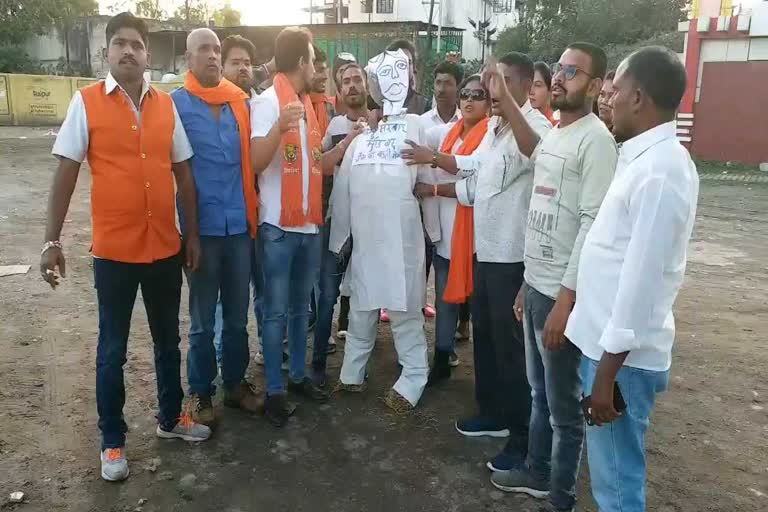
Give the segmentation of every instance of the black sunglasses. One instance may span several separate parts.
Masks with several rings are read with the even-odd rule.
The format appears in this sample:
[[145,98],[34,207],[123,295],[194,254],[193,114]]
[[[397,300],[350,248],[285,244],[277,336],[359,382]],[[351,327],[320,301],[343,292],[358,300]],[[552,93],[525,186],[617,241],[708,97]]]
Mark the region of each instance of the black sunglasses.
[[460,100],[462,100],[485,101],[487,98],[487,94],[485,90],[481,89],[473,89],[465,88],[460,91],[459,96]]

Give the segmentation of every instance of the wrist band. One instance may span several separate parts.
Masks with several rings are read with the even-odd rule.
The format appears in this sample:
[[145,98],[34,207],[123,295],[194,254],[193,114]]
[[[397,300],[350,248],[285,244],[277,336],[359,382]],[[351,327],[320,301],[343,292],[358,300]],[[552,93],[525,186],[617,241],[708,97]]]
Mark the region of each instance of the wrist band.
[[55,247],[61,250],[63,249],[63,245],[62,244],[59,240],[54,240],[56,241],[47,241],[43,246],[41,250],[41,255],[45,253],[49,248]]
[[431,165],[434,169],[435,168],[437,167],[437,159],[439,154],[436,150],[433,154]]

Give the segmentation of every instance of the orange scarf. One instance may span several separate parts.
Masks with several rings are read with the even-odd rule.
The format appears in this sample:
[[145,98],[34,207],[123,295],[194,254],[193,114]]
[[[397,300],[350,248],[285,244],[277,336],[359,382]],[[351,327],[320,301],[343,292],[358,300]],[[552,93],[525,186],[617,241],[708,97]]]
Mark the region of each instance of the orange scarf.
[[321,135],[321,137],[324,137],[329,124],[328,111],[327,105],[330,101],[326,95],[321,93],[310,93],[310,100],[314,109]]
[[[456,212],[452,236],[451,255],[447,285],[444,292],[443,299],[446,303],[460,304],[465,303],[472,294],[473,290],[474,223],[473,208],[457,203]],[[485,118],[472,128],[457,150],[455,155],[470,155],[478,148],[487,131],[489,119]],[[464,119],[458,121],[448,133],[441,148],[441,153],[453,153],[452,149],[464,131]]]
[[285,73],[278,73],[274,78],[273,83],[281,111],[286,105],[298,101],[303,103],[308,128],[307,141],[310,147],[307,152],[312,160],[310,164],[308,210],[306,215],[303,210],[303,201],[304,197],[303,186],[302,146],[299,128],[293,128],[283,134],[280,146],[283,153],[283,162],[280,225],[286,227],[298,227],[309,223],[320,225],[323,221],[322,202],[321,137],[320,130],[309,95],[304,95],[300,100]]
[[229,104],[237,123],[240,137],[242,178],[247,220],[250,236],[255,239],[258,225],[257,218],[258,201],[255,187],[255,178],[250,159],[250,112],[247,105],[248,95],[235,85],[223,78],[216,87],[208,88],[203,87],[192,73],[188,72],[185,79],[184,88],[192,95],[210,105],[218,105]]

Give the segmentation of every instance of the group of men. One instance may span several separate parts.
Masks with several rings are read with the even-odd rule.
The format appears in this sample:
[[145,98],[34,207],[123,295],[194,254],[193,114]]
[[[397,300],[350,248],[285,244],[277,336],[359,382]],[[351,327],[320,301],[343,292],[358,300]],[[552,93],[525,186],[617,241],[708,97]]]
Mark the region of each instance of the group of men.
[[[183,86],[168,95],[149,86],[143,77],[147,62],[148,29],[143,21],[123,12],[107,24],[108,78],[75,94],[52,151],[60,160],[51,193],[40,271],[53,288],[66,273],[60,234],[83,159],[90,164],[94,278],[98,301],[97,393],[103,478],[112,481],[127,479],[123,375],[130,321],[137,290],[140,285],[154,344],[159,406],[157,436],[195,441],[208,440],[214,420],[214,382],[220,373],[225,406],[263,414],[279,427],[296,411],[287,391],[321,403],[328,400],[327,354],[335,349],[331,335],[335,304],[345,294],[338,329],[347,335],[338,391],[363,392],[378,322],[385,311],[391,324],[402,374],[384,400],[395,411],[413,410],[426,387],[448,379],[457,361],[453,343],[466,333],[471,311],[477,414],[456,422],[462,435],[508,438],[505,448],[487,464],[496,488],[547,499],[544,510],[573,510],[585,429],[594,497],[602,511],[644,511],[645,434],[656,394],[666,388],[674,336],[673,304],[682,281],[698,195],[696,168],[675,137],[674,116],[685,88],[685,71],[673,53],[655,46],[634,52],[608,80],[606,52],[590,43],[572,43],[550,70],[516,52],[488,62],[481,74],[465,78],[461,66],[446,61],[434,70],[434,105],[415,91],[415,47],[406,41],[397,41],[363,68],[351,55],[339,55],[332,67],[336,98],[326,96],[328,62],[305,29],[287,28],[275,39],[275,57],[255,79],[253,43],[236,35],[221,42],[211,29],[194,29],[187,39],[188,72]],[[245,377],[250,358],[246,326],[252,287],[266,381],[264,399]],[[182,268],[189,286],[188,406],[182,410],[179,321]],[[430,371],[424,327],[427,272],[435,265],[437,320],[434,360]],[[315,322],[311,374],[305,372],[309,317]],[[546,89],[551,109],[534,109],[538,89]],[[287,386],[280,370],[288,365]]]

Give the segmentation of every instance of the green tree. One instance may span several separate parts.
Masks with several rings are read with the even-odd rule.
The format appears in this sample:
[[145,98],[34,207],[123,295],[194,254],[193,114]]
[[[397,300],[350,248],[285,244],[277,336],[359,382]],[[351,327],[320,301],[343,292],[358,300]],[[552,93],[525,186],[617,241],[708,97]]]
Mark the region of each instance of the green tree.
[[0,46],[13,45],[17,44],[31,34],[43,34],[58,18],[59,0],[0,0]]
[[241,13],[235,9],[227,2],[223,7],[217,9],[213,12],[213,16],[216,26],[226,27],[241,26]]
[[188,28],[198,26],[207,25],[211,14],[212,9],[206,0],[187,0],[174,11],[174,15],[172,19],[182,26]]
[[137,0],[135,4],[135,9],[136,15],[151,19],[161,20],[167,18],[166,13],[160,4],[160,0]]

